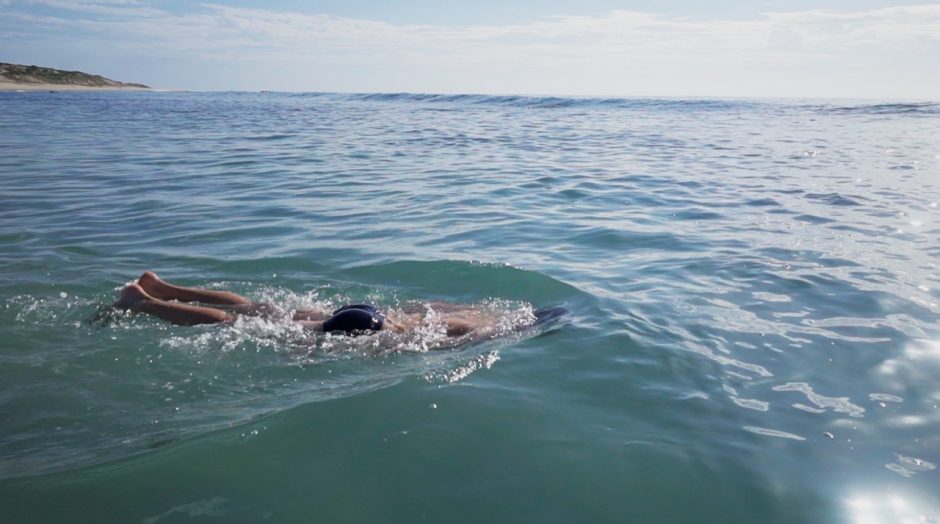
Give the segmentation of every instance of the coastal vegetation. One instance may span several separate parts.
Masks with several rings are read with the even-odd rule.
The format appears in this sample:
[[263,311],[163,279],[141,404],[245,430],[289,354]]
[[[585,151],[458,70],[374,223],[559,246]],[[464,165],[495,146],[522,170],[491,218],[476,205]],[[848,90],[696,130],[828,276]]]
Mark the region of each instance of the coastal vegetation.
[[35,86],[69,86],[91,88],[102,88],[113,89],[126,88],[149,89],[147,85],[136,83],[128,83],[114,80],[101,76],[78,71],[67,71],[32,65],[23,65],[7,63],[0,63],[0,83],[6,83],[24,87]]

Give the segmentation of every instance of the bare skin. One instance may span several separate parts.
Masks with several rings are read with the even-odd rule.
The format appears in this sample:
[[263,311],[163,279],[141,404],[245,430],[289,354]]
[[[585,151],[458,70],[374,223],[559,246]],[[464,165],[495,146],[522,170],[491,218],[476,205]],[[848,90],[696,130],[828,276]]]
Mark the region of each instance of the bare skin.
[[[262,315],[278,310],[274,305],[263,303],[255,303],[247,298],[231,292],[182,287],[162,280],[155,273],[148,271],[142,274],[137,281],[125,287],[112,307],[152,315],[177,325],[193,325],[232,322],[237,315]],[[493,321],[480,311],[443,303],[432,303],[427,305],[440,312],[446,325],[448,337],[463,336]],[[424,312],[387,312],[382,329],[398,332],[404,332],[415,329],[424,319]],[[323,332],[323,323],[331,316],[329,312],[316,310],[296,310],[291,318],[306,329]],[[207,304],[194,305],[189,303]]]

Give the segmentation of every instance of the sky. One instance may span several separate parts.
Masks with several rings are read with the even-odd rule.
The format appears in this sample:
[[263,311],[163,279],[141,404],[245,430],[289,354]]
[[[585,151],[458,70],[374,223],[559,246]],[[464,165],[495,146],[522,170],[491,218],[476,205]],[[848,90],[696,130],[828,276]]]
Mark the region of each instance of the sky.
[[659,0],[477,0],[470,2],[435,0],[210,0],[205,3],[171,0],[0,0],[0,62],[31,64],[92,73],[164,89],[454,93],[602,96],[825,98],[940,100],[940,3],[906,3],[884,0]]

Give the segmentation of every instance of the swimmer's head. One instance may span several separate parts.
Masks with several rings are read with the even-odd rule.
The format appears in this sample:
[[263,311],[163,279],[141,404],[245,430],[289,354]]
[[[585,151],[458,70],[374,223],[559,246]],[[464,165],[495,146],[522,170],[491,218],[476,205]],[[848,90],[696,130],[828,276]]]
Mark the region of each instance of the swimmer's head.
[[357,332],[372,331],[379,331],[382,327],[384,323],[384,317],[373,308],[363,308],[351,307],[338,310],[332,317],[324,322],[323,327],[324,332],[342,332],[348,334],[356,334]]

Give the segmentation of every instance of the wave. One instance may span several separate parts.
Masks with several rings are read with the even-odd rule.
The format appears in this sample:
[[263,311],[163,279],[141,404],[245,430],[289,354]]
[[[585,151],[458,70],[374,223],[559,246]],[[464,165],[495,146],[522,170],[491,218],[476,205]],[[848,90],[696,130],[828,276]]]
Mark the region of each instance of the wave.
[[[573,97],[506,95],[401,93],[297,93],[289,96],[323,98],[338,101],[392,102],[424,104],[434,107],[443,105],[492,106],[531,109],[594,108],[611,108],[635,110],[674,111],[738,111],[778,105],[770,101],[694,98],[689,99],[644,97],[640,98],[618,97]],[[816,112],[832,114],[915,115],[927,115],[940,114],[940,102],[918,102],[914,103],[882,103],[851,105],[820,104],[808,105],[796,104],[796,108],[807,108]]]
[[817,110],[824,113],[845,114],[880,115],[933,115],[940,114],[940,102],[921,102],[917,103],[888,103],[868,104],[844,106],[818,106]]
[[339,101],[393,102],[403,103],[438,104],[505,107],[531,109],[592,108],[615,108],[641,110],[683,110],[706,111],[729,111],[759,105],[758,102],[734,100],[702,99],[634,98],[602,97],[577,97],[459,94],[389,93],[363,93],[343,94],[321,93],[304,93],[291,96],[327,98]]

